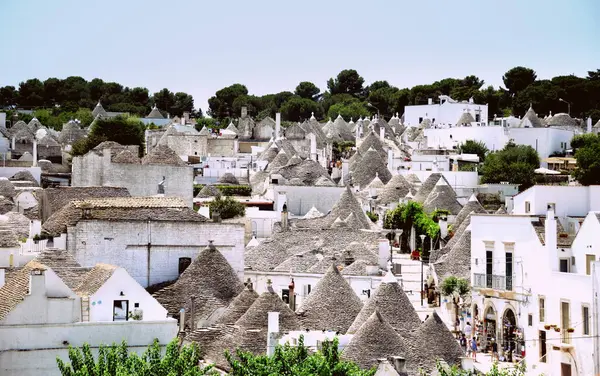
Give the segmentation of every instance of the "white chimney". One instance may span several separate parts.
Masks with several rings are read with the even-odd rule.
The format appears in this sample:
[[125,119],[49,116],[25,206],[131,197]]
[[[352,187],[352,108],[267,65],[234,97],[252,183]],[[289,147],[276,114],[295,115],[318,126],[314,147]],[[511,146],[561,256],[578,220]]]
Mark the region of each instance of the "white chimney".
[[382,126],[380,126],[380,140],[383,142],[385,138],[385,128]]
[[547,214],[545,224],[545,244],[551,268],[551,270],[555,270],[557,265],[556,261],[557,247],[557,223],[555,217],[554,208],[548,207]]
[[406,361],[404,357],[398,356],[392,356],[394,357],[390,357],[390,361],[392,364],[397,373],[401,375],[406,374],[407,371],[405,365],[406,365]]
[[185,331],[185,317],[186,317],[184,308],[181,308],[179,312],[180,312],[179,321],[179,331],[180,333]]
[[247,117],[247,107],[243,106],[245,107],[241,107],[241,118],[243,118]]
[[5,283],[5,270],[4,268],[0,268],[0,289]]
[[592,133],[592,121],[591,117],[588,117],[586,121],[587,125],[587,133]]
[[446,219],[444,219],[440,218],[438,222],[440,229],[440,236],[441,238],[445,238],[448,234],[448,224]]
[[317,151],[316,136],[314,133],[310,133],[309,135],[310,141],[310,159],[316,162],[317,160]]
[[390,245],[388,240],[386,239],[380,239],[379,242],[378,253],[378,257],[379,267],[382,269],[387,270],[388,266],[388,262],[390,254]]
[[275,349],[278,343],[279,331],[279,318],[280,312],[268,312],[267,345],[267,355],[270,356],[274,355]]
[[432,105],[433,103],[433,99],[432,98],[428,98],[428,105]]
[[31,271],[30,280],[30,284],[29,295],[34,296],[45,296],[46,292],[45,279],[44,270],[35,269]]
[[349,171],[349,164],[348,160],[344,159],[342,159],[342,184],[345,185]]
[[185,118],[182,116],[180,119],[180,123],[181,125],[185,125],[186,124],[185,122]]
[[389,150],[388,148],[387,158],[388,156],[387,163],[388,170],[393,173],[392,171],[393,165],[393,160],[394,154],[392,148],[390,148]]
[[13,135],[11,145],[11,149],[14,151],[16,147],[16,139]]
[[281,115],[280,113],[276,113],[276,117],[275,122],[276,120],[275,131],[275,139],[279,139],[281,136]]

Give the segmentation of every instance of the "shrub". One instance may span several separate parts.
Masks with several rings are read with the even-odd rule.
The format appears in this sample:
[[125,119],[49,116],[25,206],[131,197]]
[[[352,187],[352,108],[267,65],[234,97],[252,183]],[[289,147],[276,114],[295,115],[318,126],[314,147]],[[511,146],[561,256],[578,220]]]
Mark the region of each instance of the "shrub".
[[[214,185],[224,196],[242,196],[247,197],[251,196],[252,188],[247,185]],[[205,185],[199,184],[194,184],[194,196],[196,196]]]
[[214,200],[209,203],[210,216],[212,217],[214,211],[219,213],[221,219],[228,219],[233,218],[238,216],[243,217],[245,214],[245,205],[230,197],[222,198],[219,194]]
[[367,211],[366,214],[369,219],[373,222],[377,222],[379,218],[379,215],[370,211]]

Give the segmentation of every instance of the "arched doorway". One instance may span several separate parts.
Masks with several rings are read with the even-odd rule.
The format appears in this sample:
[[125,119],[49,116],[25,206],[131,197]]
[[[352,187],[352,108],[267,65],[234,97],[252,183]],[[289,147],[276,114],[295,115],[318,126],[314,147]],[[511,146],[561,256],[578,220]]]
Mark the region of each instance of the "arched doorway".
[[496,339],[497,335],[496,331],[497,329],[497,314],[493,306],[491,305],[486,308],[484,312],[482,326],[483,336],[479,339],[480,345],[482,351],[488,351],[488,349],[491,345],[491,341]]
[[510,308],[505,310],[502,321],[502,342],[501,344],[508,361],[513,361],[513,354],[517,352],[519,348],[518,343],[518,338],[517,334],[518,330],[516,322],[516,317],[514,311]]

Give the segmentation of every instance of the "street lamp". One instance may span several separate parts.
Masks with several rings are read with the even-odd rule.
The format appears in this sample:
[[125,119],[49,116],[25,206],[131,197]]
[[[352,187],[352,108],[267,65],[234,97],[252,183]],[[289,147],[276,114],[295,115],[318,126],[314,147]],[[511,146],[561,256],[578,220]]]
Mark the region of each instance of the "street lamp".
[[377,110],[378,115],[378,119],[380,116],[380,112],[378,108],[369,102],[368,101],[367,105]]
[[401,236],[404,230],[400,229],[389,229],[391,230],[387,230],[385,236],[387,240],[388,238],[390,249],[390,257],[389,259],[390,265],[393,265],[393,242],[394,240],[398,241],[398,240]]
[[421,263],[421,289],[420,293],[421,297],[421,304],[422,308],[424,306],[423,302],[424,292],[423,273],[423,264],[422,255],[424,248],[424,243],[425,235],[423,234],[420,235],[421,241],[421,254],[419,258]]
[[570,111],[571,103],[561,98],[559,98],[559,101],[566,103],[568,106],[568,113],[570,116]]

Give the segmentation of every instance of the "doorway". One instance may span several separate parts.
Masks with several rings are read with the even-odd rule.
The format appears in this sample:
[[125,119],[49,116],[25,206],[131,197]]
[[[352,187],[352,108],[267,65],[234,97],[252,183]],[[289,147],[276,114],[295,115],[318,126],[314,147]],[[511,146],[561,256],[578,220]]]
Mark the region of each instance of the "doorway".
[[572,375],[571,370],[571,364],[567,363],[561,363],[561,376],[570,376]]
[[113,321],[127,321],[128,319],[128,300],[115,300],[113,303]]
[[183,272],[184,272],[191,263],[191,258],[189,257],[182,257],[180,258],[179,259],[178,272],[180,276]]
[[515,333],[517,329],[516,324],[516,318],[514,313],[512,309],[507,309],[504,314],[502,323],[503,328],[502,332],[503,336],[502,340],[503,348],[508,354],[508,355],[512,361],[512,354],[517,348],[516,337]]
[[540,362],[545,363],[546,363],[547,348],[546,339],[546,331],[539,331],[540,354]]

